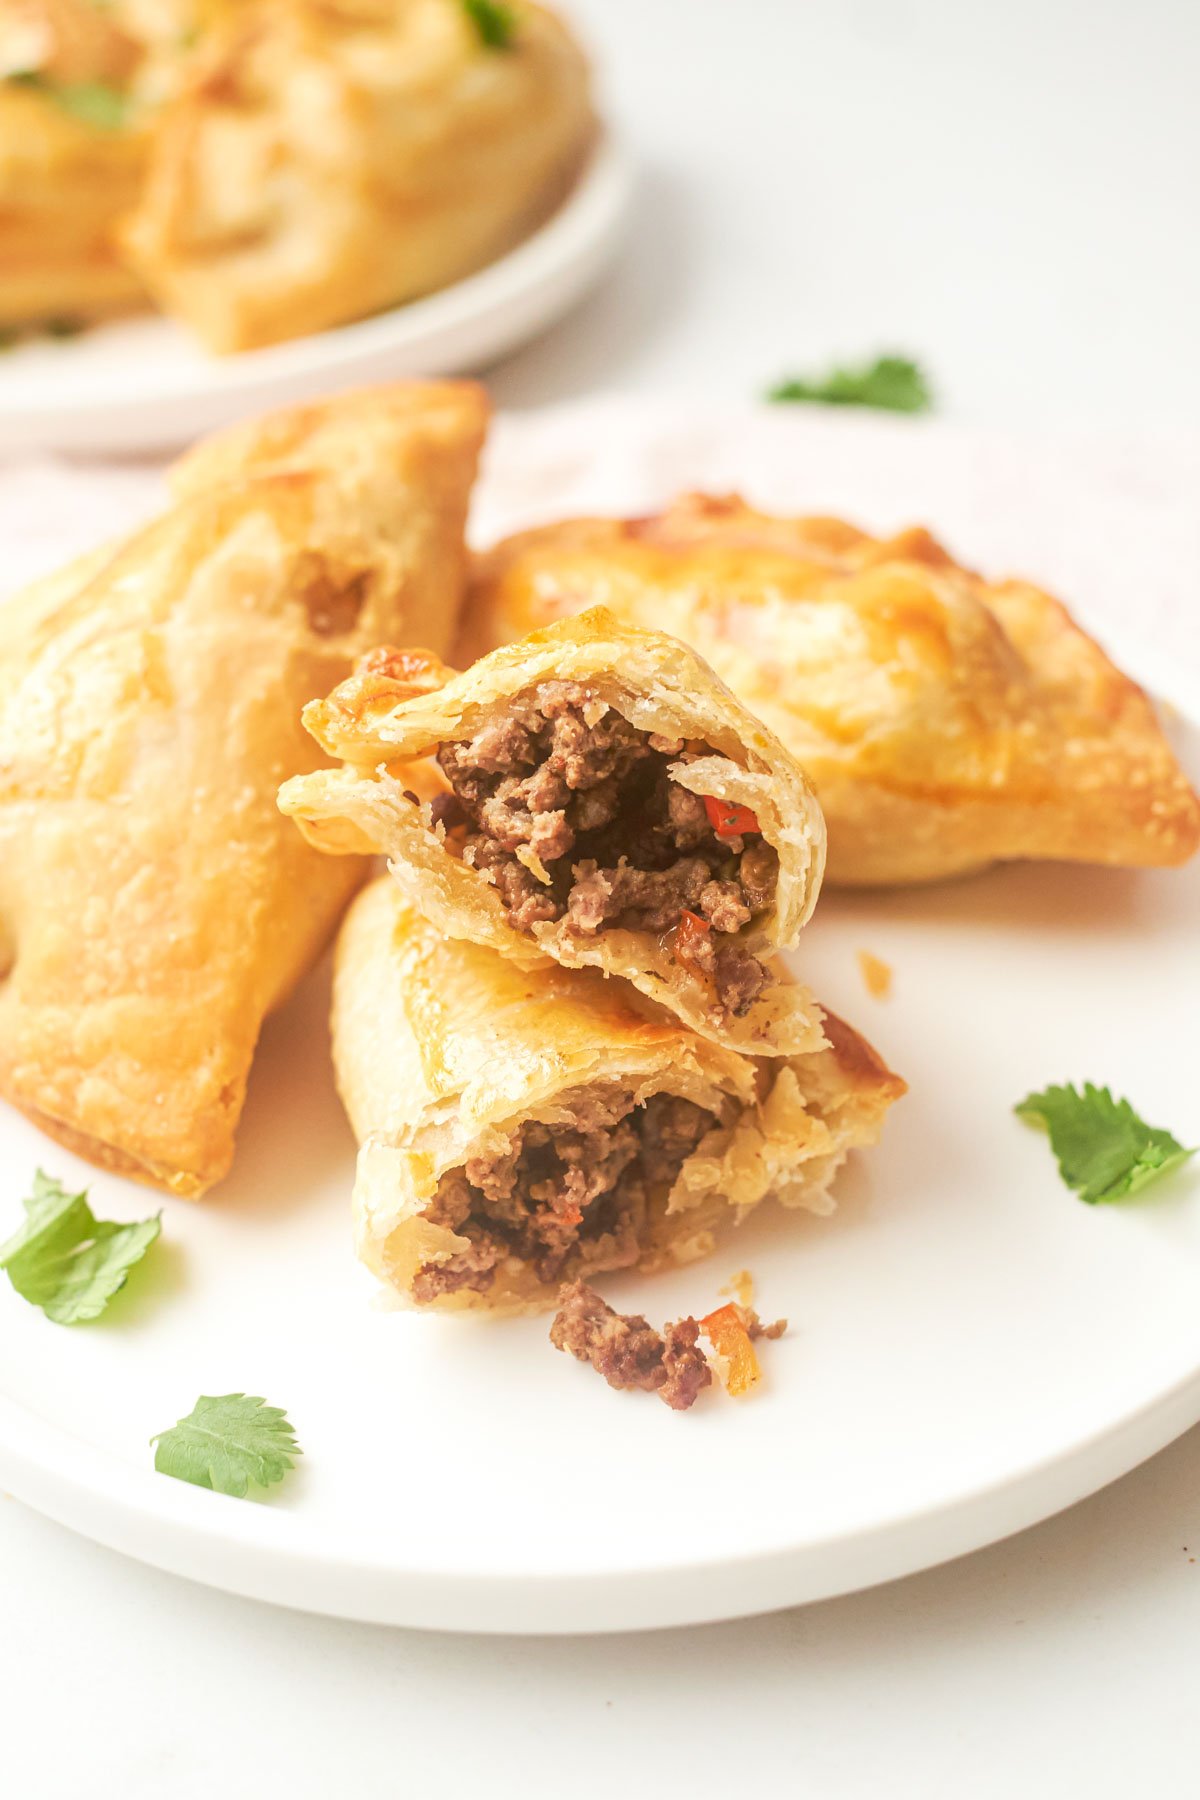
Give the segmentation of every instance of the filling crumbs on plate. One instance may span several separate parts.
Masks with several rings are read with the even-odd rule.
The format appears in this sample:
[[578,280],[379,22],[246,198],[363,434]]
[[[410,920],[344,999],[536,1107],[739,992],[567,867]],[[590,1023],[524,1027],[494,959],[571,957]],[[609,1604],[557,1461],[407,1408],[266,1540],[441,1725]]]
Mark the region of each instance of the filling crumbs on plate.
[[[740,1398],[758,1382],[761,1373],[754,1347],[755,1340],[778,1338],[788,1329],[784,1318],[765,1327],[752,1307],[730,1301],[698,1322],[692,1315],[664,1326],[660,1334],[642,1315],[620,1315],[580,1279],[561,1288],[558,1311],[549,1331],[554,1346],[591,1365],[613,1388],[654,1392],[673,1410],[687,1410],[712,1382],[712,1367],[698,1340],[706,1335],[717,1358],[716,1366],[729,1393]],[[753,1286],[744,1270],[734,1279],[741,1289]]]
[[867,950],[860,950],[857,954],[860,971],[865,985],[870,995],[876,998],[887,998],[891,989],[893,973],[890,965]]

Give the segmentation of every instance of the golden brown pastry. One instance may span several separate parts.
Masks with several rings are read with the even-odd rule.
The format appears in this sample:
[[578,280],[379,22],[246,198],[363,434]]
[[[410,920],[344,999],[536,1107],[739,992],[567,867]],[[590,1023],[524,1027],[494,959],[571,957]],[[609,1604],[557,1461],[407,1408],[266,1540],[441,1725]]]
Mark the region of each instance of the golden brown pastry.
[[1180,864],[1200,844],[1200,804],[1169,750],[1150,703],[1050,596],[1019,579],[990,584],[961,567],[922,529],[880,541],[834,519],[767,517],[734,500],[691,495],[657,516],[631,520],[578,519],[513,536],[479,561],[460,658],[468,659],[560,617],[599,603],[630,624],[652,624],[693,644],[738,695],[788,745],[816,786],[829,829],[829,879],[854,883],[919,881],[975,868],[1001,858],[1057,858],[1118,865]]
[[274,793],[285,771],[320,758],[298,722],[302,700],[345,672],[363,647],[387,634],[446,642],[453,628],[462,578],[464,516],[486,409],[472,386],[410,384],[330,403],[210,444],[180,469],[180,501],[155,523],[28,590],[1,610],[0,688],[0,1091],[50,1134],[98,1164],[193,1197],[226,1172],[260,1023],[315,959],[368,865],[318,856],[278,814]]
[[[819,1015],[805,989],[774,977],[763,959],[794,944],[816,901],[823,863],[825,827],[803,772],[773,736],[739,704],[693,651],[662,634],[635,631],[598,609],[493,653],[457,677],[437,659],[406,651],[376,653],[326,700],[305,708],[304,722],[324,749],[347,765],[287,782],[279,802],[319,847],[383,850],[408,897],[445,932],[487,945],[527,969],[548,958],[622,978],[706,1035],[751,1054],[791,1054],[820,1045]],[[435,757],[450,790],[430,800],[409,772],[414,761]]]
[[540,221],[567,191],[593,135],[586,62],[574,39],[553,13],[526,0],[512,9],[512,41],[489,46],[463,0],[246,0],[224,29],[214,29],[181,94],[162,116],[144,192],[122,235],[131,261],[160,305],[185,321],[216,351],[236,351],[328,328],[445,286],[495,258]]
[[829,1185],[850,1148],[877,1141],[887,1109],[905,1090],[861,1037],[829,1015],[827,1044],[803,1056],[755,1063],[690,1032],[663,1012],[649,1017],[631,1005],[629,987],[547,962],[530,971],[480,945],[448,938],[384,876],[358,896],[339,934],[333,1014],[334,1051],[339,1087],[360,1143],[354,1202],[358,1253],[407,1305],[439,1310],[534,1311],[554,1304],[561,1281],[634,1265],[648,1271],[710,1252],[719,1232],[772,1194],[786,1206],[830,1211]]
[[135,201],[146,153],[147,135],[132,96],[141,51],[137,40],[113,17],[84,0],[0,0],[0,327],[102,316],[137,304],[142,289],[135,275],[121,264],[113,246],[113,231],[119,215]]

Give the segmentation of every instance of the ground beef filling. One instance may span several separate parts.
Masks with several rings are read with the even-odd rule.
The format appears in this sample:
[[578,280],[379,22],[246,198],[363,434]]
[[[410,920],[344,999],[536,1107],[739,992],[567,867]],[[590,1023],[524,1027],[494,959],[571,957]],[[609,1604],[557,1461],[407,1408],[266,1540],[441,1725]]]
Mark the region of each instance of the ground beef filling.
[[570,1124],[525,1123],[502,1151],[469,1158],[462,1167],[446,1173],[423,1217],[468,1239],[468,1247],[446,1262],[426,1265],[416,1276],[412,1295],[419,1304],[462,1289],[484,1292],[493,1284],[498,1266],[511,1255],[530,1265],[543,1282],[557,1281],[573,1251],[582,1251],[588,1266],[615,1269],[636,1263],[650,1188],[672,1184],[685,1160],[716,1121],[712,1113],[684,1099],[660,1093],[635,1110],[629,1100],[578,1099]]
[[702,799],[668,776],[668,765],[713,753],[707,745],[642,733],[576,683],[547,683],[467,740],[442,744],[437,759],[453,790],[430,803],[430,821],[464,829],[463,860],[493,883],[516,929],[567,919],[575,933],[591,936],[609,925],[667,935],[692,914],[676,953],[713,983],[725,1012],[744,1015],[769,978],[764,966],[732,937],[772,904],[778,875],[778,855],[758,834],[718,837]]
[[660,1335],[641,1315],[619,1315],[582,1281],[576,1281],[560,1290],[558,1311],[549,1333],[554,1346],[591,1365],[613,1388],[652,1390],[673,1410],[686,1410],[712,1381],[711,1369],[698,1343],[700,1326],[692,1316],[666,1325]]

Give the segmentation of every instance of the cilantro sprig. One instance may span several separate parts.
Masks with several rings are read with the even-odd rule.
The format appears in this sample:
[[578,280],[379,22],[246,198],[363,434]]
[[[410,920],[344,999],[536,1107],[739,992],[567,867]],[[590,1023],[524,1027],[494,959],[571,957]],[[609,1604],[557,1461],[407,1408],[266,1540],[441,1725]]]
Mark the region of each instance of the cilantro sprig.
[[35,1175],[32,1196],[24,1201],[26,1217],[21,1229],[0,1247],[0,1265],[18,1294],[41,1309],[54,1323],[73,1324],[95,1320],[125,1283],[130,1271],[160,1234],[161,1215],[130,1225],[96,1220],[87,1201],[87,1190],[73,1193],[39,1169]]
[[513,7],[500,0],[461,0],[465,12],[477,31],[482,44],[488,49],[506,49],[511,48],[516,28],[516,15]]
[[237,1393],[220,1396],[201,1396],[191,1413],[149,1441],[155,1446],[154,1468],[163,1474],[237,1498],[244,1498],[251,1482],[263,1489],[282,1480],[302,1452],[284,1410],[269,1405],[260,1397]]
[[1109,1088],[1085,1083],[1082,1092],[1072,1085],[1056,1085],[1026,1097],[1013,1109],[1021,1118],[1044,1125],[1063,1180],[1088,1204],[1106,1204],[1127,1198],[1197,1153],[1181,1145],[1168,1131],[1148,1125],[1125,1099],[1114,1100]]
[[126,94],[106,83],[95,81],[73,82],[58,81],[37,69],[12,71],[4,79],[11,83],[34,89],[49,96],[67,113],[80,122],[99,130],[114,131],[122,129],[128,122],[132,103]]
[[908,413],[924,412],[932,406],[933,396],[925,375],[915,361],[896,355],[882,355],[872,362],[852,367],[835,367],[823,376],[813,377],[796,376],[781,381],[769,390],[767,397],[771,402],[814,402],[835,405],[854,405]]

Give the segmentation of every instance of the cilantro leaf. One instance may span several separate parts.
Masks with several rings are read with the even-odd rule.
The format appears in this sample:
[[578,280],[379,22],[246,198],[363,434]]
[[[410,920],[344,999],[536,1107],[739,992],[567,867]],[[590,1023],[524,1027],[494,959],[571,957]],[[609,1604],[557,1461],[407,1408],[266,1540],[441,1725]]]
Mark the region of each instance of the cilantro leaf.
[[283,1410],[266,1404],[262,1398],[238,1393],[221,1396],[201,1396],[190,1414],[149,1441],[156,1446],[154,1466],[160,1473],[235,1497],[245,1497],[249,1482],[265,1487],[282,1480],[302,1452]]
[[1133,1194],[1197,1152],[1182,1146],[1168,1131],[1146,1125],[1127,1100],[1114,1100],[1109,1090],[1085,1083],[1081,1094],[1073,1085],[1053,1086],[1027,1097],[1014,1108],[1019,1117],[1044,1124],[1064,1182],[1090,1204],[1115,1202]]
[[0,1268],[6,1271],[15,1290],[57,1324],[72,1324],[96,1319],[127,1280],[129,1271],[142,1257],[161,1231],[161,1212],[148,1220],[126,1225],[96,1220],[87,1202],[87,1189],[74,1194],[39,1169],[35,1177],[32,1197],[25,1200],[26,1220],[16,1234],[0,1247]]
[[99,130],[112,131],[121,129],[128,121],[131,104],[129,97],[110,85],[98,81],[64,82],[55,80],[39,69],[12,71],[4,80],[42,92],[57,102],[62,109],[80,122]]
[[768,392],[767,399],[773,402],[818,402],[835,405],[857,405],[893,411],[913,413],[928,410],[932,405],[932,393],[923,372],[914,361],[894,355],[883,355],[873,362],[855,367],[836,367],[820,378],[794,377],[780,382]]
[[516,27],[516,18],[513,8],[502,0],[461,0],[464,10],[476,29],[483,45],[490,49],[506,49],[511,47]]

